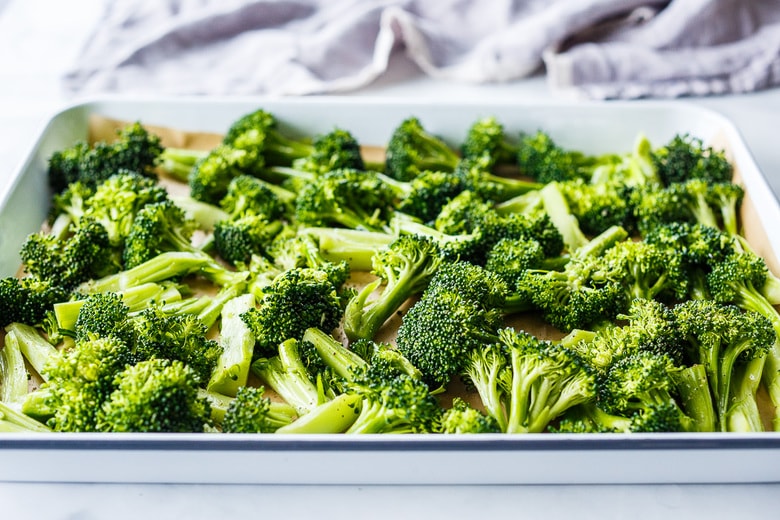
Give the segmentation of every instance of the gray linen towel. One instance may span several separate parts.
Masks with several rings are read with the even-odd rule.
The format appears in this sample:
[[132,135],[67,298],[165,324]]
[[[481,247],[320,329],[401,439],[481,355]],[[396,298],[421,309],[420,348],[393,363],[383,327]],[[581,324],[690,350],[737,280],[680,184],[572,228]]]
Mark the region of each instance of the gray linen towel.
[[130,0],[107,3],[104,15],[72,69],[63,80],[71,93],[87,94],[99,92],[238,95],[248,94],[293,95],[349,91],[365,86],[386,72],[392,52],[401,51],[431,77],[474,83],[508,82],[546,71],[552,88],[593,98],[673,97],[750,91],[780,85],[780,0],[427,0]]

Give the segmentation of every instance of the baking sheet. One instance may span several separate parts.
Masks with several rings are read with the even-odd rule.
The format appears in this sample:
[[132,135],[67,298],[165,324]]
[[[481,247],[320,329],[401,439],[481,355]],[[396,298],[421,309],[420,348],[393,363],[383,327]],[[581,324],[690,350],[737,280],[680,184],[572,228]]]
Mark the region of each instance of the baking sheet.
[[[471,483],[639,483],[662,482],[780,482],[780,435],[773,433],[747,434],[517,435],[441,436],[319,436],[172,434],[57,434],[0,436],[0,480],[38,481],[296,483]],[[305,98],[285,100],[257,99],[160,99],[129,101],[98,100],[71,107],[55,115],[45,127],[8,191],[1,194],[0,230],[0,268],[5,276],[15,273],[20,261],[16,252],[28,233],[36,230],[45,217],[50,197],[46,184],[46,161],[53,151],[108,130],[115,122],[141,120],[144,124],[177,130],[164,138],[166,145],[208,149],[235,118],[261,107],[276,114],[288,131],[310,134],[325,132],[338,125],[348,129],[364,144],[383,144],[398,123],[410,115],[418,116],[426,128],[454,144],[462,139],[468,126],[480,116],[495,115],[510,132],[546,129],[561,145],[594,153],[629,150],[638,132],[644,132],[653,143],[664,143],[676,133],[688,132],[714,144],[726,145],[749,195],[742,208],[748,239],[776,273],[780,209],[776,200],[733,125],[715,113],[680,103],[541,104],[448,104],[429,101],[395,102],[365,98]]]

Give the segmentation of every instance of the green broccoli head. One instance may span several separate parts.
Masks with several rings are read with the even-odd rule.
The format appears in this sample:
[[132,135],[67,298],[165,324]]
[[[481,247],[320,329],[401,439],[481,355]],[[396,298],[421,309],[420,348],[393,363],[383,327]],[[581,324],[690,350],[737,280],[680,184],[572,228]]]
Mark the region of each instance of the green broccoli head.
[[44,322],[56,303],[67,300],[69,296],[69,291],[60,285],[48,280],[42,280],[33,276],[28,276],[23,278],[11,277],[0,279],[0,326],[4,327],[13,322],[18,322],[34,326]]
[[200,382],[196,372],[181,362],[164,359],[150,359],[131,366],[117,374],[114,383],[115,388],[99,409],[97,421],[98,431],[119,432],[202,432],[211,426],[211,406],[207,400],[199,396],[198,390]]
[[226,411],[222,424],[222,430],[226,433],[272,433],[283,426],[290,424],[296,417],[295,409],[289,405],[272,401],[265,394],[264,387],[256,387],[244,386],[239,388],[234,399],[230,403]]
[[444,141],[430,133],[425,129],[419,119],[411,117],[401,122],[393,132],[387,144],[386,151],[386,171],[390,177],[403,181],[408,181],[414,178],[422,172],[427,170],[440,171],[453,171],[459,160],[457,153],[447,145]]
[[282,273],[263,291],[263,296],[256,309],[252,309],[241,315],[256,337],[256,354],[272,356],[280,344],[289,339],[301,340],[307,328],[316,327],[326,331],[331,331],[338,325],[342,315],[342,302],[335,288],[324,271],[308,268],[295,268]]
[[91,146],[84,142],[80,142],[69,148],[56,152],[50,157],[48,174],[50,183],[55,192],[63,191],[69,184],[79,181],[94,187],[120,170],[128,170],[146,177],[156,178],[155,167],[163,150],[159,136],[149,132],[138,121],[117,131],[117,139],[113,142],[99,142]]

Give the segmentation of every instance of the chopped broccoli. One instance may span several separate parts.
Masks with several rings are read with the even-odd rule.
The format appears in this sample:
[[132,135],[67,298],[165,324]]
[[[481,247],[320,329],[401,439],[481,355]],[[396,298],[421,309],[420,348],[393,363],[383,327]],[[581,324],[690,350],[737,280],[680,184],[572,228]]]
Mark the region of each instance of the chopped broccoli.
[[594,238],[575,252],[562,270],[529,269],[524,272],[517,283],[517,291],[530,296],[532,302],[542,313],[545,319],[555,327],[563,331],[592,326],[606,320],[614,319],[627,305],[626,291],[618,282],[597,276],[601,263],[600,258],[606,250],[627,238],[627,233],[622,227],[613,227]]
[[501,290],[505,288],[501,281],[480,268],[473,266],[485,274],[480,278],[470,271],[462,275],[456,266],[448,271],[441,270],[435,275],[419,301],[414,304],[404,316],[397,333],[396,343],[400,352],[422,372],[424,380],[430,384],[445,385],[456,375],[461,372],[470,352],[481,349],[484,345],[496,341],[498,331],[502,324],[501,305],[492,306],[489,302],[501,302]]
[[484,414],[470,405],[460,397],[455,397],[450,408],[449,408],[442,414],[441,421],[440,432],[446,434],[469,434],[492,433],[500,433],[499,427],[496,421],[490,416]]
[[207,386],[208,390],[231,396],[237,396],[237,392],[246,385],[254,350],[255,338],[251,330],[240,316],[255,307],[255,296],[250,293],[234,297],[225,303],[222,309],[220,336],[219,342],[222,348],[221,354],[212,373]]
[[48,174],[51,186],[57,192],[62,191],[71,183],[79,181],[95,186],[120,170],[128,170],[147,177],[156,177],[154,169],[163,150],[159,137],[147,131],[140,123],[136,122],[117,131],[118,139],[113,143],[99,142],[91,146],[84,142],[80,142],[69,148],[55,152],[50,158]]
[[41,232],[29,234],[22,247],[20,253],[26,271],[38,280],[70,290],[82,282],[112,274],[120,271],[120,264],[110,244],[105,228],[98,223],[90,221],[82,223],[73,235],[63,239]]
[[513,198],[542,188],[543,184],[510,177],[506,177],[495,175],[490,172],[490,163],[483,158],[465,158],[457,164],[452,175],[460,179],[464,189],[471,190],[487,200],[494,202],[503,202]]
[[402,181],[409,181],[424,171],[453,171],[459,160],[458,154],[446,143],[426,130],[418,118],[410,117],[400,123],[394,130],[387,144],[386,153],[386,171],[389,176]]
[[230,402],[222,422],[222,430],[226,433],[273,433],[282,427],[291,424],[296,417],[296,411],[292,406],[282,403],[272,401],[265,394],[263,387],[239,386],[234,399]]
[[502,124],[493,116],[479,118],[470,126],[461,146],[461,154],[464,159],[479,159],[484,161],[487,168],[492,170],[498,165],[515,164],[517,160],[518,144],[509,140]]
[[[348,337],[354,340],[360,338],[373,339],[380,328],[401,306],[411,296],[421,293],[427,286],[442,261],[439,251],[435,244],[429,239],[413,235],[403,235],[373,257],[373,272],[378,278],[375,282],[369,283],[348,301],[344,315],[344,330]],[[381,287],[380,294],[372,298],[372,293]]]
[[308,138],[297,138],[281,129],[275,116],[262,108],[238,118],[229,128],[222,141],[223,145],[250,152],[254,162],[258,167],[269,166],[289,166],[296,160],[311,155],[314,149]]
[[257,307],[249,310],[241,315],[256,337],[256,355],[271,355],[282,342],[291,338],[300,340],[308,327],[318,327],[327,331],[333,330],[339,323],[342,316],[342,302],[335,288],[324,271],[307,268],[296,268],[282,273],[265,289]]
[[293,168],[313,173],[317,175],[322,175],[330,171],[347,168],[351,169],[364,170],[365,166],[361,153],[360,144],[350,132],[341,128],[336,128],[327,133],[316,136],[313,141],[311,153],[304,157],[294,160],[292,164]]
[[652,151],[652,160],[664,185],[696,179],[701,179],[709,182],[730,182],[732,178],[733,168],[723,153],[704,146],[701,140],[686,134],[677,134],[667,144]]
[[371,231],[382,231],[386,229],[394,196],[392,190],[375,175],[370,172],[362,172],[357,170],[343,169],[329,172],[317,178],[311,183],[307,184],[299,194],[296,202],[295,219],[302,226],[341,226],[353,229],[363,229]]
[[507,433],[536,432],[545,431],[550,423],[567,410],[577,405],[593,401],[596,396],[596,384],[594,375],[572,350],[550,342],[541,340],[527,333],[506,328],[499,331],[499,342],[473,351],[463,368],[463,373],[477,390],[487,413],[496,421],[502,431]]
[[151,359],[138,363],[123,370],[117,374],[113,383],[115,388],[107,397],[97,413],[97,430],[115,432],[204,432],[211,424],[211,411],[209,402],[200,396],[198,390],[200,381],[195,372],[183,363],[164,359]]
[[278,220],[269,220],[265,215],[248,214],[241,217],[220,221],[215,224],[213,236],[215,249],[220,258],[231,264],[236,265],[246,263],[255,255],[267,255],[272,242],[283,229],[285,224]]
[[0,279],[0,326],[4,327],[13,322],[19,322],[31,325],[38,325],[43,323],[48,315],[53,309],[55,304],[68,298],[68,290],[53,281],[43,280],[33,276],[27,276],[22,278],[10,277]]
[[777,336],[769,319],[757,312],[741,310],[735,306],[722,305],[710,300],[690,300],[674,306],[675,318],[682,338],[691,345],[689,356],[691,362],[701,364],[705,367],[717,413],[720,430],[725,431],[729,423],[728,414],[731,407],[730,394],[734,378],[734,367],[751,359],[764,356],[771,350]]
[[302,416],[314,410],[318,405],[328,401],[330,397],[321,392],[312,380],[310,375],[301,357],[299,340],[291,338],[278,345],[277,353],[269,357],[260,357],[254,360],[250,367],[251,372],[272,389],[287,403],[295,408],[297,415]]

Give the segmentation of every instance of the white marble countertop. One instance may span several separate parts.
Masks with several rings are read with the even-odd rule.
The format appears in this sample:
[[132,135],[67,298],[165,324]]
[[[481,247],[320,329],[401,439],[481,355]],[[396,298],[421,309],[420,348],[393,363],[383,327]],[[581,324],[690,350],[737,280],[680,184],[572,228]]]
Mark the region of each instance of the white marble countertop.
[[[780,507],[780,484],[743,485],[573,486],[281,486],[65,484],[61,483],[0,483],[0,518],[72,519],[203,518],[267,517],[368,518],[495,518],[499,517],[562,518],[575,514],[579,518],[721,518],[772,517]],[[74,100],[63,97],[57,78],[78,53],[89,27],[98,16],[102,0],[63,2],[40,0],[0,0],[0,183],[6,183],[22,162],[49,116]],[[401,59],[393,59],[390,72],[374,84],[350,95],[401,98],[419,97],[452,100],[555,100],[541,77],[509,84],[485,86],[455,85],[423,77],[418,70]],[[780,119],[780,89],[736,97],[732,96],[684,101],[716,110],[734,121],[775,193],[780,195],[780,153],[777,124]]]

